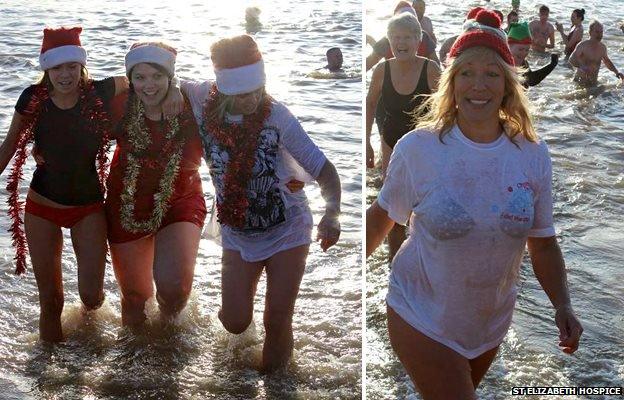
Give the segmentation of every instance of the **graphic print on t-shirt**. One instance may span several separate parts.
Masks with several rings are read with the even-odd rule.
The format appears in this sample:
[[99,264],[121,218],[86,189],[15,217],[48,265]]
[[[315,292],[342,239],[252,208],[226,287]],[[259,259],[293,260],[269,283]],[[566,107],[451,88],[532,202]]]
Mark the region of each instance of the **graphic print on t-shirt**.
[[521,238],[527,236],[533,222],[534,211],[533,204],[534,193],[528,182],[521,182],[507,188],[507,190],[510,194],[507,205],[500,215],[500,220],[499,225],[502,231],[514,238]]
[[[263,230],[284,221],[285,206],[278,185],[279,181],[276,175],[277,158],[280,133],[276,127],[270,126],[265,126],[260,133],[259,144],[255,156],[255,162],[252,172],[252,176],[248,183],[247,194],[249,201],[249,206],[246,213],[244,231],[254,231]],[[210,151],[209,155],[211,176],[217,189],[217,203],[223,202],[224,182],[224,176],[229,159],[229,155],[226,149],[219,145],[214,140],[208,144]]]

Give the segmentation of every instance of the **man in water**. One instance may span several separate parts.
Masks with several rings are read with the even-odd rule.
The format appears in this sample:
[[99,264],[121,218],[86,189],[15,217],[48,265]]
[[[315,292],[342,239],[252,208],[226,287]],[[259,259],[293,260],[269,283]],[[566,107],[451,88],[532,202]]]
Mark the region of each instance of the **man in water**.
[[339,47],[333,47],[326,51],[327,64],[326,68],[331,72],[342,72],[343,55]]
[[607,54],[607,48],[601,41],[603,37],[603,26],[600,22],[595,20],[589,25],[589,33],[590,39],[582,41],[578,44],[572,53],[569,60],[570,64],[577,68],[574,80],[586,86],[596,85],[598,74],[602,61],[610,71],[614,72],[617,78],[624,80],[624,74],[620,73],[609,58]]
[[532,43],[531,48],[535,51],[543,53],[548,48],[554,48],[555,42],[555,27],[548,21],[550,9],[545,5],[539,7],[539,19],[536,19],[530,22],[529,26],[532,38]]

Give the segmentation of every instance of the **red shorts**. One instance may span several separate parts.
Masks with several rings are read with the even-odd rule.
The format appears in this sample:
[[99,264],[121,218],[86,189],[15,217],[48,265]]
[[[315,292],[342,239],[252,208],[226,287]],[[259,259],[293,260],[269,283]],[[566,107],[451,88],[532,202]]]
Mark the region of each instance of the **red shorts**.
[[110,243],[121,243],[133,241],[155,233],[170,224],[178,222],[190,222],[202,229],[207,212],[203,192],[178,199],[173,203],[165,215],[158,229],[154,232],[146,232],[132,233],[127,231],[122,227],[120,219],[120,205],[118,201],[106,201],[106,208],[108,231],[108,238]]
[[58,226],[66,228],[70,228],[87,216],[100,211],[104,207],[103,202],[94,203],[89,205],[64,208],[57,208],[44,205],[35,202],[28,198],[26,199],[25,212],[47,220]]

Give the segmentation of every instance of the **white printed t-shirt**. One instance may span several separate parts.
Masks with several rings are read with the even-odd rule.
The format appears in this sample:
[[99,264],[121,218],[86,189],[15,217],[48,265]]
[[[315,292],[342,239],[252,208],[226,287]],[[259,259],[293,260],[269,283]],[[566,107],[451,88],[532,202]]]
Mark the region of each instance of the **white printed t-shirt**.
[[[244,260],[250,262],[264,260],[281,251],[311,243],[312,217],[304,190],[291,193],[285,185],[292,179],[309,182],[317,177],[326,161],[326,157],[305,132],[298,121],[283,104],[273,100],[271,104],[271,111],[260,134],[255,162],[247,189],[248,198],[250,203],[246,213],[246,226],[243,230],[221,225],[221,244],[224,248],[239,251]],[[224,178],[229,160],[228,151],[214,140],[209,132],[204,132],[203,121],[203,109],[213,83],[212,81],[198,82],[183,81],[181,86],[188,97],[200,129],[204,150],[204,156],[209,167],[218,202],[223,202]],[[225,115],[230,123],[242,123],[242,116]]]
[[500,344],[510,325],[516,297],[516,282],[527,237],[550,237],[555,235],[552,219],[551,164],[545,142],[532,143],[517,134],[515,146],[505,134],[492,143],[483,144],[472,142],[456,126],[440,141],[438,135],[424,130],[410,132],[400,139],[393,151],[386,178],[377,200],[392,220],[404,225],[410,220],[410,233],[393,260],[387,304],[415,329],[471,359]]

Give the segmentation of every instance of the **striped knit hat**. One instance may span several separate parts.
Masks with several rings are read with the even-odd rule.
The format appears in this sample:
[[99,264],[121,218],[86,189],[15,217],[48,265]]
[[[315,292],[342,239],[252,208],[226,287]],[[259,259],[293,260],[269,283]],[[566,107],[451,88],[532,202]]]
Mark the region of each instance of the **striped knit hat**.
[[475,19],[468,19],[464,24],[464,31],[456,40],[449,53],[449,58],[455,58],[464,51],[472,47],[482,46],[487,47],[497,52],[509,65],[514,66],[514,60],[507,42],[507,36],[501,28],[502,22],[497,14],[489,10],[481,10],[476,14]]

